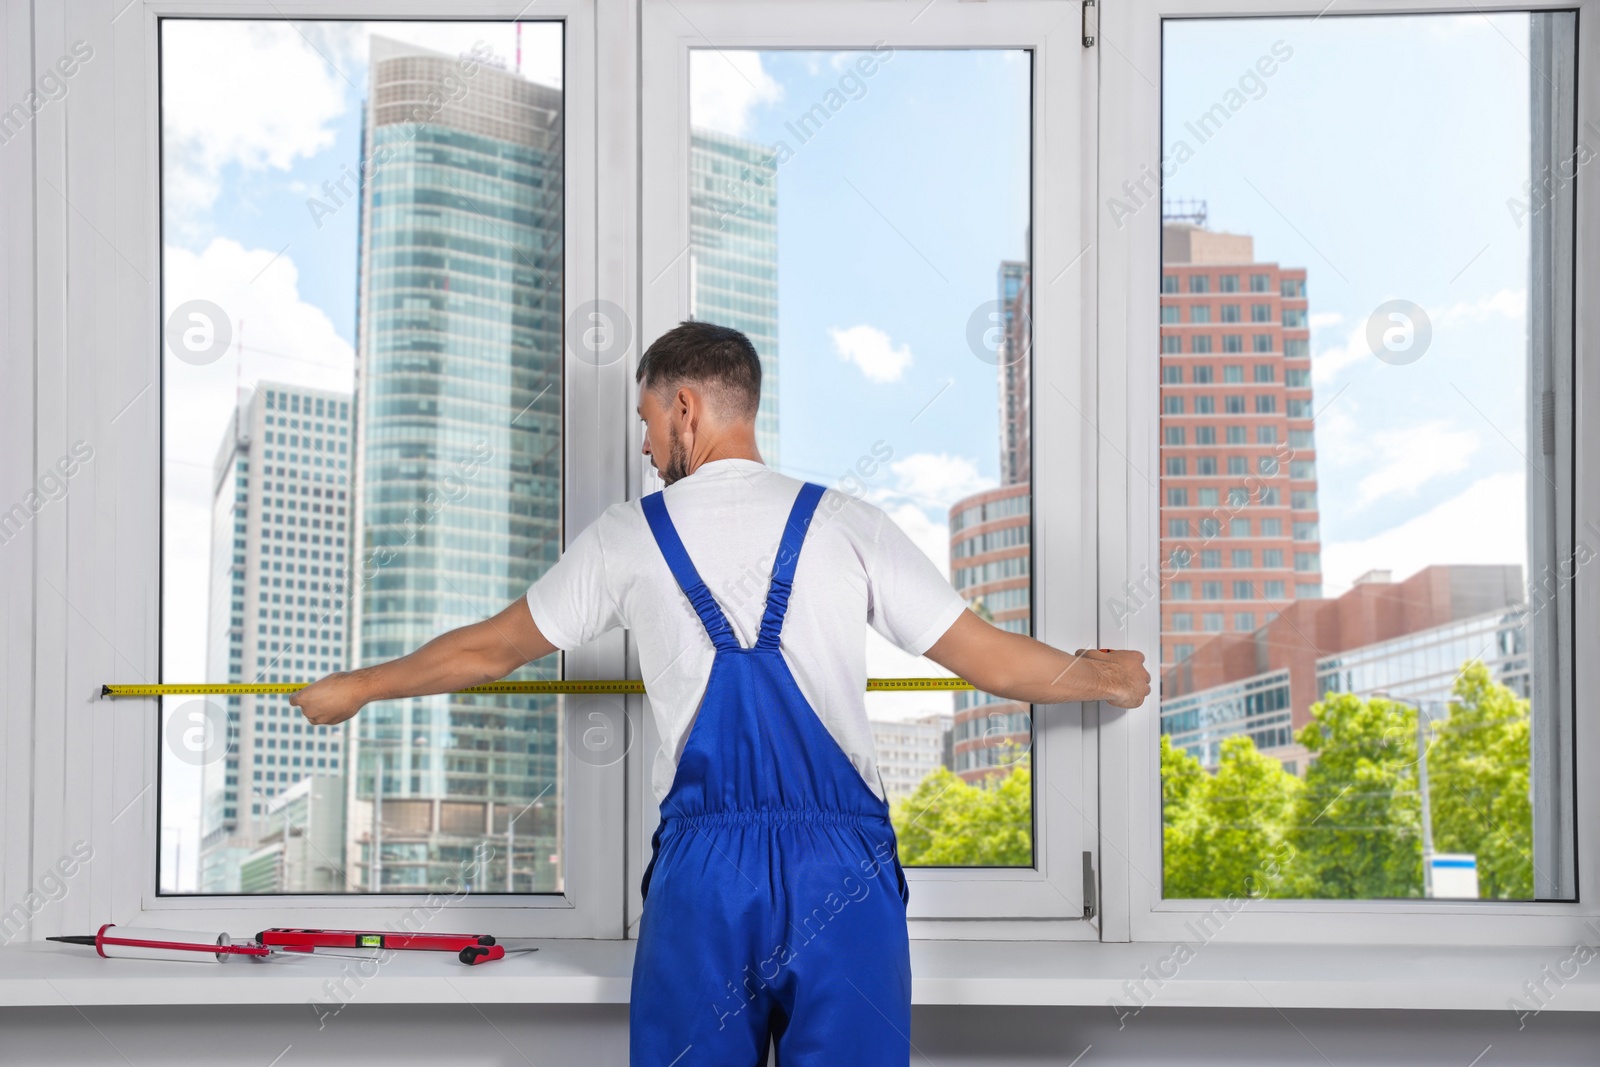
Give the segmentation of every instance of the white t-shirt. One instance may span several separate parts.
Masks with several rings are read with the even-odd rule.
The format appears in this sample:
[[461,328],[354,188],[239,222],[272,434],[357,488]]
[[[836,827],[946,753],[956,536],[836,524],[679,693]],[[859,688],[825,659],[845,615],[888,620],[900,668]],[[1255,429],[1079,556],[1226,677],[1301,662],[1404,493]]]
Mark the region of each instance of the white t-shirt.
[[[937,567],[880,508],[830,488],[823,494],[801,549],[779,645],[803,695],[874,793],[884,795],[865,705],[867,624],[910,655],[920,656],[946,632],[967,606]],[[666,797],[707,682],[716,650],[658,548],[638,500],[613,505],[570,543],[565,553],[526,593],[531,615],[545,637],[563,651],[578,648],[617,626],[627,627],[637,645],[643,678],[663,739],[652,768],[652,787],[658,803]],[[706,463],[664,490],[668,512],[691,560],[744,648],[753,644],[759,631],[772,568],[787,518],[802,483],[753,460],[724,459]]]

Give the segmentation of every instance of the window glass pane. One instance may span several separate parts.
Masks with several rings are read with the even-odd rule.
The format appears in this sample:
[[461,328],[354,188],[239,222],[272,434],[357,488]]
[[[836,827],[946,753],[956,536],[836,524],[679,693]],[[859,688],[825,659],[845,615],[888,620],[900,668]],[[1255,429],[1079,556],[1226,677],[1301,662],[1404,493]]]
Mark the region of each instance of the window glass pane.
[[[1030,56],[1026,51],[881,49],[874,51],[691,51],[690,314],[746,331],[762,357],[765,380],[757,444],[766,463],[787,474],[839,488],[881,506],[950,578],[977,613],[1010,630],[1032,633],[1031,469]],[[907,865],[1032,866],[1031,708],[979,692],[869,692],[879,772]],[[871,677],[931,677],[946,673],[929,661],[908,655],[869,630],[866,666]]]
[[[161,24],[162,203],[164,292],[162,677],[166,682],[298,682],[409,652],[440,632],[490,615],[518,597],[560,552],[563,244],[562,35],[560,23],[326,23],[165,19]],[[161,766],[163,891],[215,893],[427,892],[470,883],[475,891],[557,892],[563,887],[557,697],[441,697],[372,704],[342,727],[310,727],[282,694],[166,699]],[[516,677],[556,677],[553,656]]]
[[[1194,623],[1169,564],[1162,597],[1161,692],[1165,890],[1167,897],[1571,898],[1570,715],[1557,694],[1569,657],[1556,639],[1570,602],[1556,562],[1571,554],[1571,534],[1555,520],[1570,504],[1574,19],[1571,13],[1472,14],[1167,21],[1163,47],[1164,176],[1162,306],[1189,305],[1223,263],[1246,277],[1253,337],[1241,364],[1224,366],[1227,439],[1248,462],[1244,486],[1186,478],[1194,497],[1163,494],[1162,520],[1201,532],[1187,547],[1208,560],[1208,520],[1227,520],[1233,574],[1200,590],[1238,607],[1231,628]],[[1216,422],[1193,387],[1191,411],[1163,409],[1161,425],[1198,437]],[[1371,166],[1375,114],[1387,130],[1406,130],[1403,146]],[[1162,350],[1161,367],[1185,367],[1190,355]]]

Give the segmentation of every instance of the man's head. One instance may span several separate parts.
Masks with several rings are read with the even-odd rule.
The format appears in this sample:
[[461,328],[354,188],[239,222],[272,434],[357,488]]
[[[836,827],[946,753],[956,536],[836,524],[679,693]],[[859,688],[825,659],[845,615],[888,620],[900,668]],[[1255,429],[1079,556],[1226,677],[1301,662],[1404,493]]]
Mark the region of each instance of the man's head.
[[703,463],[722,458],[761,459],[755,445],[755,419],[759,407],[762,371],[758,355],[746,336],[735,329],[690,320],[665,333],[649,346],[637,366],[638,414],[645,423],[643,449],[668,485],[687,475]]

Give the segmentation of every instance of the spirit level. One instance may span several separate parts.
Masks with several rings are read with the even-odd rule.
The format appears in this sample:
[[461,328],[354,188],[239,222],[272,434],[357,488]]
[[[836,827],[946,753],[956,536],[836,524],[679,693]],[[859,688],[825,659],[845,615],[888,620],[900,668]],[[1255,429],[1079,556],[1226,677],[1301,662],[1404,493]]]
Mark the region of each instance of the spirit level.
[[[471,966],[504,958],[508,951],[491,935],[428,933],[412,933],[366,930],[336,930],[305,928],[271,928],[258,933],[257,942],[266,946],[321,954],[324,948],[363,948],[393,950],[443,951],[456,953],[462,963]],[[520,952],[538,951],[533,946],[516,950]]]
[[463,948],[496,945],[496,939],[491,935],[428,933],[408,933],[388,931],[315,929],[309,928],[272,928],[259,932],[255,940],[261,945],[308,950],[324,948],[358,948],[460,952]]

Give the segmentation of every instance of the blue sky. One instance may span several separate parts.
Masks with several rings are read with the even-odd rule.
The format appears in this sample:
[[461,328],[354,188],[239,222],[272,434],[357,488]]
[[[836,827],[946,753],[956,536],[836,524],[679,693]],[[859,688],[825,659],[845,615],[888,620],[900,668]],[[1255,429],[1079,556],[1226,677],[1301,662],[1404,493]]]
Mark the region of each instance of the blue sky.
[[[1163,58],[1164,152],[1176,160],[1182,140],[1195,154],[1168,177],[1166,196],[1207,201],[1211,228],[1254,235],[1257,258],[1306,268],[1312,323],[1324,566],[1331,594],[1368,567],[1392,567],[1400,579],[1427,562],[1523,562],[1525,312],[1529,227],[1518,227],[1505,202],[1520,195],[1529,172],[1528,15],[1168,21]],[[1422,305],[1435,327],[1431,348],[1416,362],[1401,367],[1377,360],[1363,339],[1366,319],[1380,303],[1396,297]],[[1211,139],[1202,144],[1187,125],[1219,100],[1276,45],[1290,54]]]
[[[998,482],[997,368],[974,357],[965,339],[972,310],[996,297],[998,264],[1027,254],[1029,62],[1025,53],[900,51],[863,78],[854,66],[862,52],[766,52],[760,66],[782,92],[753,106],[740,134],[762,143],[791,148],[794,155],[778,165],[781,448],[783,466],[796,474],[835,478],[880,438],[899,456],[933,453],[959,457],[970,466],[951,473],[957,491],[969,490],[968,469],[990,484]],[[817,131],[802,128],[801,117],[845,77],[847,102]],[[714,77],[723,57],[703,53],[691,77]],[[833,334],[864,326],[883,333],[888,344],[864,332],[838,341]],[[950,500],[937,492],[921,499],[935,513]]]

